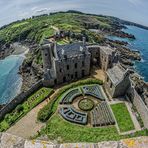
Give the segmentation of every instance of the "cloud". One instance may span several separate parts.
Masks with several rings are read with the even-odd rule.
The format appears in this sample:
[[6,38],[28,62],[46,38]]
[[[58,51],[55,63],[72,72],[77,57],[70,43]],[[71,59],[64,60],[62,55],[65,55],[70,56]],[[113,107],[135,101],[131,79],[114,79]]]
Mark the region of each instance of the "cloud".
[[37,10],[36,9],[35,13],[45,13],[49,11],[51,9],[46,8],[42,8]]
[[130,3],[137,6],[142,4],[142,0],[128,0]]

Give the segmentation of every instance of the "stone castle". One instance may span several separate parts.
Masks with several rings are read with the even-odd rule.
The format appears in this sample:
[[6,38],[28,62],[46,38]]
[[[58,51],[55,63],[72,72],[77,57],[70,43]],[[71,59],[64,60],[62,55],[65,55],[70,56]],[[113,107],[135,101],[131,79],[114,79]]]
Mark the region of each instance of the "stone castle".
[[44,40],[43,44],[41,45],[44,71],[44,84],[49,86],[54,86],[54,85],[63,83],[68,82],[82,78],[89,75],[90,74],[90,70],[92,65],[98,65],[102,70],[106,72],[106,78],[105,87],[109,96],[113,97],[117,97],[126,93],[126,91],[130,84],[129,79],[129,74],[128,70],[126,70],[119,64],[118,63],[119,59],[119,55],[116,51],[116,50],[112,48],[107,46],[91,45],[86,44],[85,39],[86,38],[83,38],[83,42],[80,42],[63,45],[57,45],[56,42],[52,42],[48,40]]
[[119,59],[120,57],[116,50],[113,48],[107,46],[93,45],[88,44],[85,42],[85,38],[83,38],[83,42],[80,42],[63,45],[57,45],[56,42],[52,42],[48,40],[44,40],[43,44],[41,45],[43,62],[44,72],[44,77],[42,81],[43,85],[46,86],[52,86],[64,83],[65,82],[70,82],[84,77],[89,75],[92,66],[95,65],[99,66],[105,73],[105,76],[104,89],[109,99],[114,99],[122,97],[127,98],[135,106],[137,110],[140,114],[144,124],[144,128],[148,128],[148,108],[145,104],[144,102],[135,89],[135,86],[130,76],[130,70],[128,69],[123,68],[123,66],[119,63]]

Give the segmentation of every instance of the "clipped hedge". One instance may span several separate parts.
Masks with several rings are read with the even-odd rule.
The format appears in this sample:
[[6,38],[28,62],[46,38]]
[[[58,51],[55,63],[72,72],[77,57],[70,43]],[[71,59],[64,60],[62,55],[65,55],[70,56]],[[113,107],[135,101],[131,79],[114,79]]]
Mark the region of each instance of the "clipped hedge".
[[81,85],[90,84],[96,84],[103,85],[103,81],[101,80],[96,79],[92,78],[89,78],[85,80],[81,80],[70,84],[65,86],[60,89],[59,90],[54,97],[54,99],[52,100],[45,106],[41,109],[40,110],[38,113],[37,119],[42,122],[45,122],[56,112],[59,100],[61,95],[68,90],[72,88],[74,88]]

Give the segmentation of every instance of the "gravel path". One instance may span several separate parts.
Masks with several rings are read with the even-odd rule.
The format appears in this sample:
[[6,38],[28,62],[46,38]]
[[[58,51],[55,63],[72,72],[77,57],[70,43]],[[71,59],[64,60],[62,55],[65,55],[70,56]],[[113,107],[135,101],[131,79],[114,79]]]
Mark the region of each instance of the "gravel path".
[[[7,133],[9,133],[20,137],[27,138],[27,139],[36,134],[37,134],[38,131],[44,126],[45,126],[45,123],[38,122],[37,119],[37,115],[40,109],[42,108],[48,103],[49,99],[47,99],[45,100],[33,109],[26,115],[22,118],[14,125],[7,130]],[[50,100],[54,98],[59,89],[57,88],[54,93],[50,96]]]
[[40,109],[45,105],[47,104],[47,100],[46,100],[40,104],[33,109],[26,115],[21,119],[14,125],[7,130],[7,134],[8,133],[18,136],[25,138],[30,138],[30,136],[34,136],[37,132],[38,131],[46,124],[42,123],[41,123],[37,121],[37,114]]

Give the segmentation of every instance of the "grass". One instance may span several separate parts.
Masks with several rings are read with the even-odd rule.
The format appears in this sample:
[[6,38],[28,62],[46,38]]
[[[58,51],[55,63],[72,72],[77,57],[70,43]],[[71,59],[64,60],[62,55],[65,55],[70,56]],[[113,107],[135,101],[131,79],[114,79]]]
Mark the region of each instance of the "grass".
[[58,142],[89,142],[102,141],[107,139],[110,140],[114,137],[117,141],[118,137],[118,134],[115,127],[113,126],[112,126],[105,128],[92,128],[84,126],[80,126],[80,125],[73,124],[62,119],[59,115],[55,114],[48,122],[46,128],[41,132],[46,133],[49,138],[49,139],[54,140],[54,139],[56,140],[60,139],[62,140]]
[[11,113],[6,114],[3,120],[1,121],[0,122],[0,132],[7,130],[11,125],[15,123],[21,118],[25,115],[36,106],[43,101],[46,97],[50,95],[53,91],[51,88],[46,88],[44,87],[40,89],[32,95],[24,102],[23,103],[18,105]]
[[112,109],[118,124],[119,128],[121,132],[126,132],[132,130],[134,130],[134,125],[131,118],[126,106],[125,103],[117,103],[119,104],[115,104],[111,105],[111,107]]
[[60,45],[64,45],[69,43],[69,41],[65,39],[61,40],[60,39],[57,43]]
[[30,22],[20,22],[22,23],[15,24],[11,27],[14,28],[16,28],[21,26],[24,25],[28,24]]
[[85,142],[96,142],[114,140],[121,140],[119,139],[134,137],[139,136],[143,136],[147,135],[147,130],[144,130],[131,135],[120,136],[117,131],[115,126],[110,126],[98,128],[89,127],[85,126],[82,126],[68,122],[56,113],[50,119],[47,123],[45,128],[43,128],[38,136],[43,135],[47,135],[50,140],[55,140],[60,143],[64,143]]

